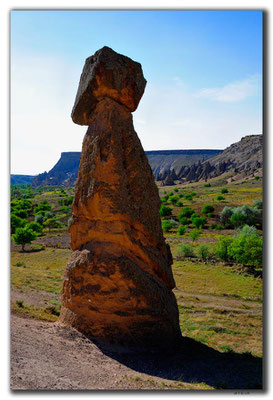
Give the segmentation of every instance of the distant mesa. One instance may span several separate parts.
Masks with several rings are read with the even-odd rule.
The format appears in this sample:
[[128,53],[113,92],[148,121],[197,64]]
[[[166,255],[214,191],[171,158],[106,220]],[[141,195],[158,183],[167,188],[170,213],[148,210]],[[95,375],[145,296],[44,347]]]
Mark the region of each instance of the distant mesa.
[[[174,181],[184,183],[210,179],[219,176],[228,172],[233,175],[242,174],[246,176],[250,176],[258,173],[262,174],[263,160],[263,139],[262,135],[247,135],[238,142],[233,144],[224,150],[167,150],[147,151],[145,152],[154,175],[156,181],[164,182],[169,174]],[[63,152],[58,162],[49,172],[45,172],[36,176],[24,175],[11,175],[11,184],[31,184],[34,186],[58,185],[69,186],[74,186],[77,177],[81,153],[79,152]]]

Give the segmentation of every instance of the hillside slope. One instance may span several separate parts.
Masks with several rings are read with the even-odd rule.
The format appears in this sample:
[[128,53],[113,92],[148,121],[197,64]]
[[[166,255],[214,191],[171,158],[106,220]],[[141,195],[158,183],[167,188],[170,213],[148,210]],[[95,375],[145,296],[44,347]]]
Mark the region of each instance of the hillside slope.
[[205,180],[220,176],[227,173],[234,178],[237,176],[239,178],[256,175],[262,175],[263,159],[263,139],[262,135],[251,135],[243,137],[239,142],[234,143],[219,154],[206,161],[199,162],[191,166],[190,170],[178,175],[178,179],[183,179],[194,182],[204,179]]

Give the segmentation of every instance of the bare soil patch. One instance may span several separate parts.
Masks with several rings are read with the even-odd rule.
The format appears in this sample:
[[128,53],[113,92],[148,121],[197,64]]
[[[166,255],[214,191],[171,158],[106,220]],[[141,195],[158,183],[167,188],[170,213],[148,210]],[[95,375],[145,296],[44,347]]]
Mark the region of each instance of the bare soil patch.
[[11,319],[11,390],[123,390],[202,389],[262,389],[262,379],[261,372],[262,360],[249,354],[222,353],[188,338],[184,338],[175,354],[157,354],[122,351],[96,344],[91,340],[73,329],[60,326],[56,323],[42,322],[37,320],[22,318],[12,314]]

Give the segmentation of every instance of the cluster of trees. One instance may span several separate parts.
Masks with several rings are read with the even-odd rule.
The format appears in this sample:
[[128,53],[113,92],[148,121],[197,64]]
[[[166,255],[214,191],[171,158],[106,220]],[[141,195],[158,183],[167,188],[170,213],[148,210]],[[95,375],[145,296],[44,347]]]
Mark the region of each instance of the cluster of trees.
[[182,194],[183,193],[178,193],[178,189],[176,188],[175,188],[173,193],[172,191],[166,194],[160,199],[161,203],[165,205],[167,204],[171,204],[178,207],[183,207],[183,204],[182,199],[189,200],[189,201],[193,200],[194,196],[196,196],[196,193],[194,192]]
[[183,207],[177,216],[179,223],[174,220],[168,219],[163,219],[172,215],[172,208],[163,204],[162,204],[160,208],[160,216],[163,218],[162,223],[162,228],[164,232],[168,232],[173,228],[178,226],[177,233],[180,235],[184,235],[188,226],[191,225],[196,229],[203,229],[207,222],[207,217],[211,217],[214,210],[214,207],[210,205],[205,205],[200,212],[206,216],[202,216],[195,212],[192,208],[188,207]]
[[222,225],[227,228],[238,228],[244,225],[254,226],[258,228],[262,228],[262,211],[263,205],[261,200],[257,198],[254,202],[252,206],[245,205],[238,207],[233,208],[229,207],[224,207],[220,215],[220,220]]
[[[261,236],[255,227],[247,225],[242,226],[244,227],[238,229],[235,235],[231,236],[223,236],[219,238],[216,246],[213,250],[207,244],[200,244],[197,249],[197,255],[205,261],[206,261],[210,258],[216,257],[222,260],[242,264],[246,266],[259,268],[262,267],[263,257],[263,241]],[[183,257],[194,257],[196,250],[190,245],[186,243],[182,243],[180,249],[180,255]]]
[[[59,229],[63,226],[59,219],[66,216],[66,214],[54,214],[52,210],[52,205],[46,200],[42,201],[37,204],[30,200],[35,197],[35,194],[31,187],[25,187],[21,185],[13,185],[11,188],[11,214],[10,218],[11,222],[11,228],[12,240],[17,244],[22,245],[22,249],[24,252],[25,244],[30,243],[37,238],[37,235],[42,234],[44,229],[48,229],[48,231],[56,228]],[[61,204],[69,210],[73,200],[73,196],[68,196],[62,188],[61,188],[59,197],[66,197],[60,200]],[[37,188],[38,192],[42,192],[44,188]]]

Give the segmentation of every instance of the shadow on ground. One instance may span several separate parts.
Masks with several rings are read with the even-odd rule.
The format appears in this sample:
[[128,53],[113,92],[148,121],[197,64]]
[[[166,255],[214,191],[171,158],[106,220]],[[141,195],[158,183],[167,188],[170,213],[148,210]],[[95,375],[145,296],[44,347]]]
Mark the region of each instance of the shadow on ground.
[[176,351],[172,354],[132,353],[120,352],[116,352],[100,344],[96,343],[100,350],[105,354],[139,373],[143,373],[165,379],[179,381],[187,383],[205,383],[216,389],[239,389],[244,390],[262,389],[262,358],[252,356],[250,353],[239,354],[232,352],[222,353],[201,343],[189,338],[183,338]]

